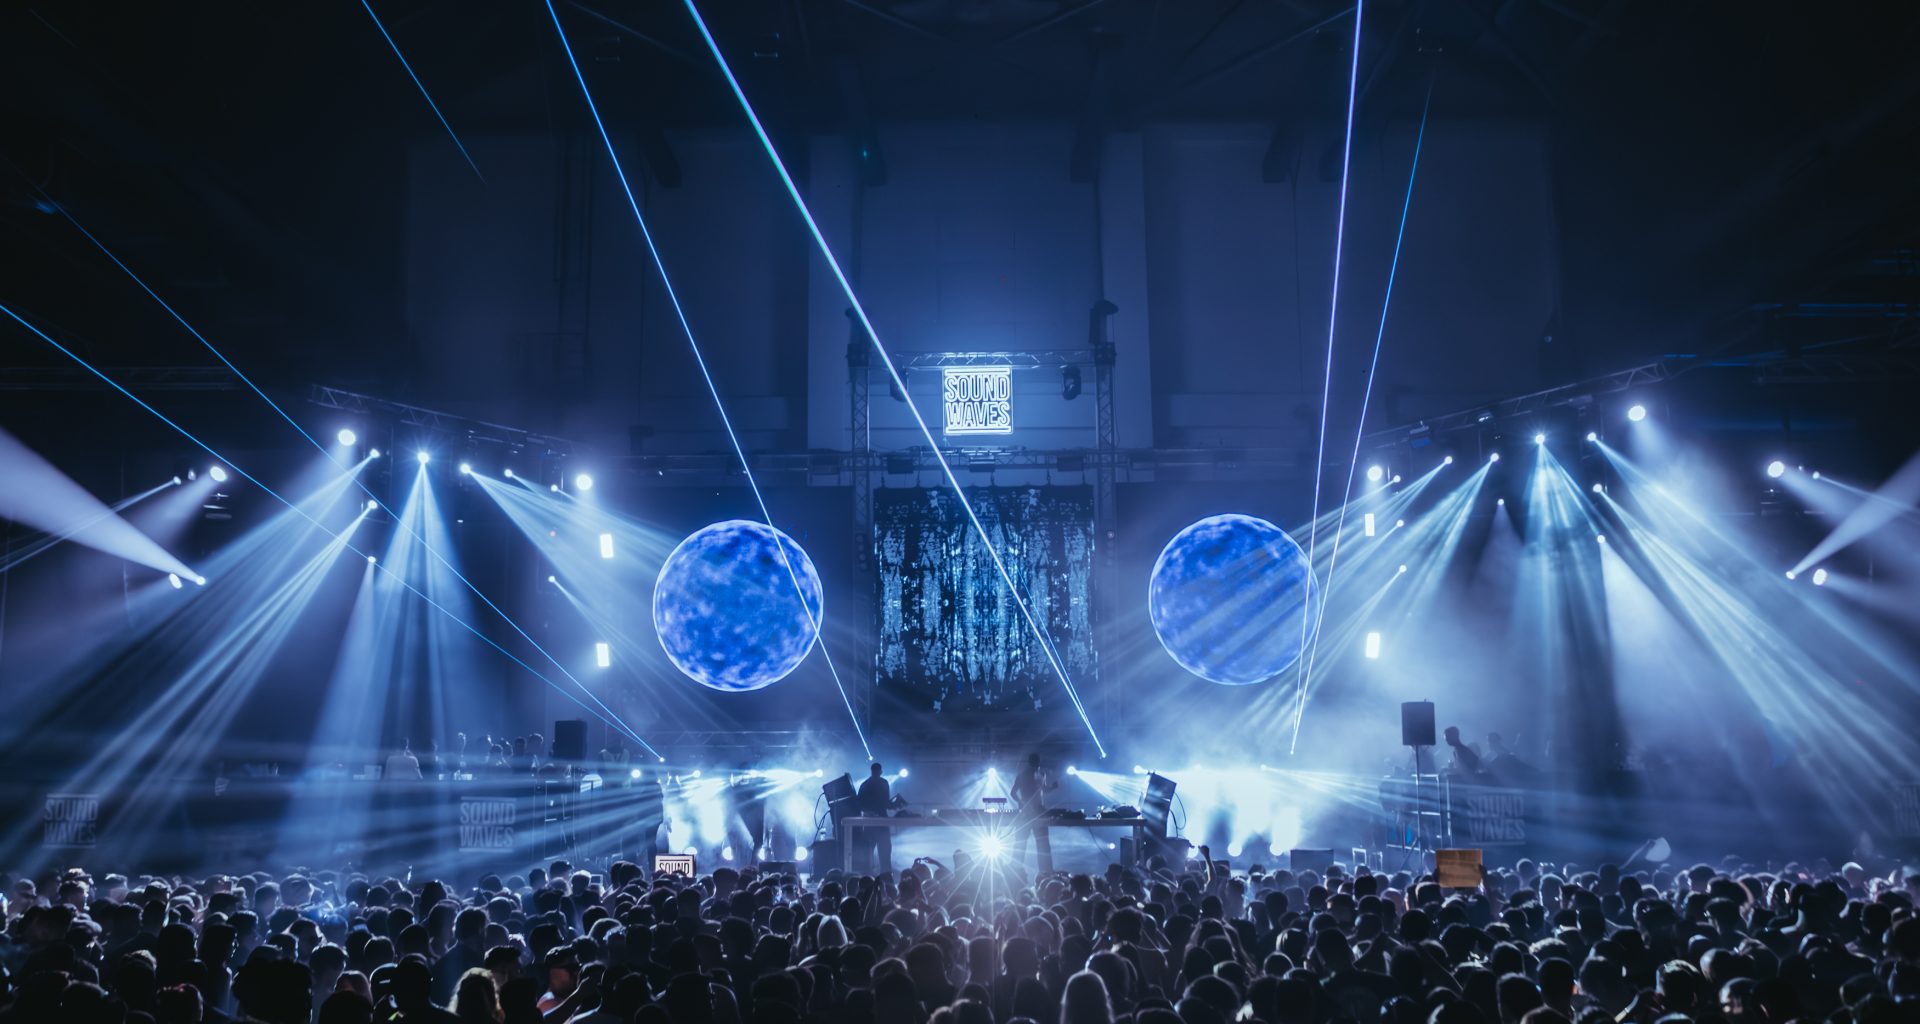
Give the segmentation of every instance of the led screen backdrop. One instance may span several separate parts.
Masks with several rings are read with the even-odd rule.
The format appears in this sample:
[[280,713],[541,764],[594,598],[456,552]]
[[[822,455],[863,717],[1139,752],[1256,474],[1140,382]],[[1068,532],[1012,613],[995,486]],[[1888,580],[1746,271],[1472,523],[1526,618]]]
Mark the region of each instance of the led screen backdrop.
[[[949,489],[880,489],[874,499],[879,641],[876,657],[879,684],[941,710],[1033,710],[1038,701],[1066,700],[1045,655],[955,495]],[[1093,496],[1091,487],[969,488],[967,497],[1072,679],[1083,694],[1092,685],[1096,668],[1091,621],[1093,557]]]

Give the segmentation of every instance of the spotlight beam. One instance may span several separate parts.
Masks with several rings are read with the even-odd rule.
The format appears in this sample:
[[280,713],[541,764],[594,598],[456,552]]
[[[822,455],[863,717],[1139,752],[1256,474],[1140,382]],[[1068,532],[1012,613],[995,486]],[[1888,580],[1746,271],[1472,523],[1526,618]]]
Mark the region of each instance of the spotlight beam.
[[78,524],[62,532],[49,534],[31,542],[16,555],[0,563],[0,573],[8,572],[86,530],[149,497],[169,488],[180,485],[178,478],[171,478],[161,484],[116,502]]
[[[231,361],[207,338],[188,321],[99,239],[36,184],[30,183],[38,195],[61,214],[64,219],[85,237],[192,336],[323,455],[336,466],[343,469],[347,466],[338,456],[335,450],[317,440]],[[551,663],[558,671],[610,715],[617,719],[618,715],[600,699],[559,660],[486,595],[448,559],[416,532],[404,517],[400,516],[363,481],[356,478],[354,483],[364,492],[404,530],[420,543],[424,550],[457,578],[510,628]],[[38,334],[38,330],[8,310],[8,314]],[[632,737],[643,746],[648,746],[644,740],[636,735]],[[553,686],[552,682],[535,673],[540,678]],[[631,732],[623,723],[619,728]],[[121,389],[131,397],[131,393]]]
[[[769,529],[777,529],[712,374],[654,238],[639,205],[551,0],[547,0],[547,7],[573,72],[639,228],[647,249],[740,465],[762,519]],[[872,751],[843,682],[832,659],[820,621],[807,601],[805,593],[783,545],[776,544],[775,548],[814,633],[815,640],[868,759],[872,760]]]
[[0,428],[0,462],[7,470],[8,480],[0,490],[0,518],[12,520],[60,539],[72,537],[79,543],[112,556],[143,565],[162,574],[172,573],[189,578],[198,574],[131,523],[118,516],[89,491],[15,437]]
[[774,167],[787,192],[895,386],[907,397],[905,404],[1010,593],[1102,757],[1107,753],[1067,672],[973,508],[940,445],[908,391],[904,381],[845,272],[696,5],[695,0],[684,0],[687,10]]
[[[1356,0],[1354,11],[1355,20],[1350,67],[1348,103],[1345,126],[1332,277],[1332,285],[1316,458],[1314,463],[1315,475],[1308,544],[1306,549],[1308,565],[1312,564],[1317,538],[1323,480],[1328,416],[1335,349],[1338,301],[1340,291],[1345,222],[1355,109],[1357,105],[1357,78],[1365,0]],[[1314,616],[1303,616],[1300,644],[1304,648],[1310,642]],[[1303,697],[1306,679],[1303,665],[1301,685]]]
[[[71,359],[112,388],[128,398],[199,448],[228,466],[266,493],[296,512],[330,537],[340,537],[311,514],[220,454],[176,422],[137,396],[69,348],[54,339],[1,303],[0,311]],[[609,709],[604,715],[546,677],[475,627],[423,593],[385,565],[375,565],[379,570],[391,576],[407,590],[449,617],[567,699],[632,738],[643,747],[659,756],[649,744]],[[348,549],[364,558],[368,553],[348,545]],[[587,690],[587,696],[599,704],[598,698]],[[585,692],[587,687],[574,680]]]
[[[1430,80],[1419,125],[1378,324],[1344,489],[1318,617],[1323,620],[1332,594],[1335,570],[1338,566],[1345,515],[1349,504],[1360,451],[1365,435],[1365,423],[1377,369],[1415,184],[1430,110],[1433,84]],[[1290,754],[1296,750],[1306,702],[1306,694],[1311,683],[1322,634],[1317,623],[1308,642],[1306,664],[1300,680],[1296,714],[1290,745]]]
[[419,77],[414,70],[367,0],[362,0],[363,6],[430,108],[478,179],[484,184],[485,180],[467,149],[453,129]]

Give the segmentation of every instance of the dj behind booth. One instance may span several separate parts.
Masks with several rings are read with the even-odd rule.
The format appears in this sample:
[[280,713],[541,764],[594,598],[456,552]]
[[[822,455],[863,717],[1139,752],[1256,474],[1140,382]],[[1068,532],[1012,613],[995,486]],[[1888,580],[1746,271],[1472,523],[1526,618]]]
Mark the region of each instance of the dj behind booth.
[[1081,830],[1095,837],[1118,830],[1124,835],[1109,845],[1119,862],[1133,864],[1151,856],[1184,857],[1167,835],[1176,783],[1157,774],[1146,776],[1141,809],[1127,804],[1089,809],[1048,806],[1048,795],[1061,789],[1057,778],[1041,766],[1038,754],[1030,756],[1003,796],[981,795],[977,807],[941,807],[923,811],[909,806],[904,794],[895,792],[880,763],[869,765],[867,778],[857,787],[846,773],[821,787],[832,836],[815,840],[812,859],[818,871],[836,864],[845,872],[868,874],[891,870],[895,832],[948,830],[957,834],[941,838],[955,849],[1010,868],[1025,869],[1029,839],[1035,851],[1035,873],[1053,872],[1052,837],[1060,829]]

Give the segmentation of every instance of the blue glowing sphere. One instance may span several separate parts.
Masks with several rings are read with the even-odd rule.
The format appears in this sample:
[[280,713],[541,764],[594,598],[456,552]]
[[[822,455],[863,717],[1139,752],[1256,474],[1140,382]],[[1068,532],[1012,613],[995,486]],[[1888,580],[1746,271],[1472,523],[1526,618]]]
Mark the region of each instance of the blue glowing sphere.
[[1224,685],[1248,685],[1272,678],[1296,663],[1318,623],[1321,593],[1304,551],[1284,530],[1265,520],[1240,513],[1207,517],[1181,530],[1160,553],[1149,580],[1148,607],[1153,627],[1165,650],[1183,667],[1202,678]]
[[654,587],[653,618],[659,640],[671,661],[693,681],[720,691],[742,692],[760,689],[785,677],[803,661],[818,638],[822,609],[822,583],[808,555],[788,535],[759,522],[732,520],[709,525],[687,537],[665,560]]

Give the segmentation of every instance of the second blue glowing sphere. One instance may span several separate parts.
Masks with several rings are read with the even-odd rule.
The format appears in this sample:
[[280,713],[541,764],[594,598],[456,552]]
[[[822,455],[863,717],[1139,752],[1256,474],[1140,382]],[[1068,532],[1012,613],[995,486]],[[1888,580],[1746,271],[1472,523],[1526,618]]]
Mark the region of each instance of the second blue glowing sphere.
[[1321,592],[1304,551],[1284,530],[1265,520],[1242,514],[1224,514],[1201,519],[1178,533],[1159,554],[1149,582],[1148,605],[1151,622],[1164,648],[1183,668],[1210,681],[1225,685],[1247,685],[1270,679],[1295,664],[1318,624]]
[[708,525],[685,539],[665,560],[655,585],[652,614],[658,637],[670,660],[692,680],[716,690],[742,692],[760,689],[785,677],[803,661],[818,638],[823,606],[821,580],[805,551],[787,535],[760,522],[733,520]]

